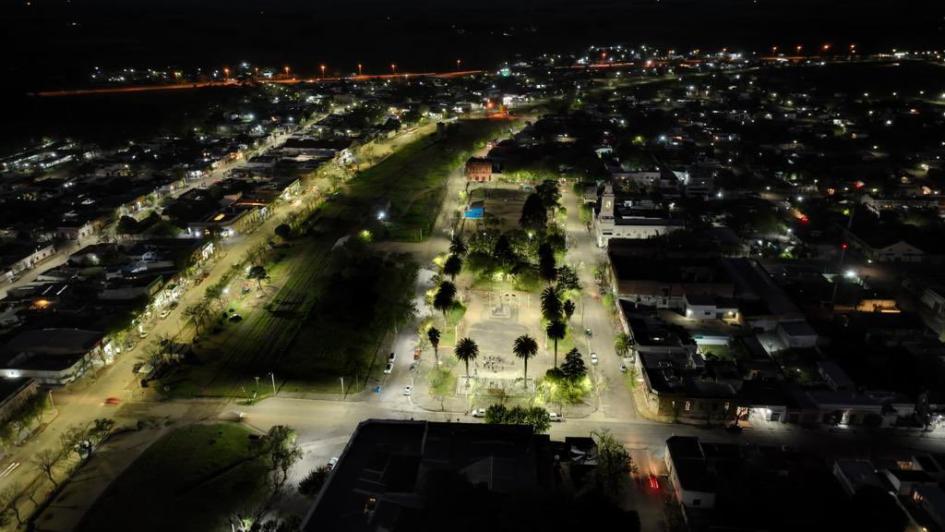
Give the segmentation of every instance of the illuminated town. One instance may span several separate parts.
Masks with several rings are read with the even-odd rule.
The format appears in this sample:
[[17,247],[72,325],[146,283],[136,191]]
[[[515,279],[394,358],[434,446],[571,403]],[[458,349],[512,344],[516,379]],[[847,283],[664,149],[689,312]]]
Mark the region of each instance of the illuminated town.
[[[167,51],[150,34],[130,43],[150,59],[138,62],[84,34],[55,73],[53,57],[30,51],[10,66],[10,109],[0,151],[0,530],[375,531],[511,530],[768,531],[827,530],[945,532],[945,52],[940,7],[914,32],[882,34],[882,17],[870,9],[837,34],[796,38],[766,2],[722,2],[712,21],[753,19],[753,39],[677,35],[671,15],[640,36],[602,29],[600,38],[583,14],[573,22],[580,32],[560,41],[543,29],[591,6],[555,1],[544,10],[511,10],[518,25],[491,16],[454,22],[465,7],[422,8],[358,57],[322,50],[304,62],[260,35],[303,26],[281,11],[272,24],[261,2],[248,1],[260,22],[256,54],[222,48]],[[28,29],[144,15],[147,10],[108,15],[105,6],[47,7],[35,0],[6,9]],[[427,59],[400,46],[452,32]],[[368,1],[363,31],[395,23]],[[844,12],[812,10],[795,17],[825,26]],[[170,5],[140,31],[149,31],[191,8]],[[348,15],[346,31],[356,41],[361,14]],[[686,2],[670,0],[665,9],[686,10]]]

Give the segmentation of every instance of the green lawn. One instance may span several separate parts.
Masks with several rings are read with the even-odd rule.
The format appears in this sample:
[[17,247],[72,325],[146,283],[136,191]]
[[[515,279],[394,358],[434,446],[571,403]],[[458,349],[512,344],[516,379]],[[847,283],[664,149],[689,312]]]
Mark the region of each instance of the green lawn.
[[146,531],[152,530],[201,531],[227,530],[226,519],[232,512],[248,512],[265,497],[266,467],[262,460],[254,458],[250,449],[247,428],[234,424],[196,425],[176,429],[152,445],[126,470],[118,477],[88,512],[78,528],[83,531],[127,530]]
[[[302,236],[294,241],[285,258],[271,270],[274,283],[280,285],[271,301],[297,301],[292,312],[274,312],[263,308],[244,311],[242,323],[225,325],[223,332],[200,343],[195,360],[160,381],[165,393],[176,396],[219,396],[246,397],[255,391],[255,376],[267,382],[270,370],[276,374],[277,386],[287,380],[286,389],[334,393],[340,389],[339,377],[345,377],[346,387],[354,392],[369,376],[382,372],[384,353],[380,353],[386,335],[407,316],[404,305],[412,296],[416,268],[406,256],[383,259],[365,246],[350,245],[345,249],[333,249],[339,238],[368,230],[377,238],[389,237],[410,240],[428,237],[445,193],[447,175],[460,166],[473,150],[511,127],[508,121],[468,120],[449,125],[444,133],[422,136],[350,180],[338,197],[322,204],[302,226]],[[376,211],[389,199],[390,209],[385,224],[376,220]],[[272,388],[260,385],[260,394]]]

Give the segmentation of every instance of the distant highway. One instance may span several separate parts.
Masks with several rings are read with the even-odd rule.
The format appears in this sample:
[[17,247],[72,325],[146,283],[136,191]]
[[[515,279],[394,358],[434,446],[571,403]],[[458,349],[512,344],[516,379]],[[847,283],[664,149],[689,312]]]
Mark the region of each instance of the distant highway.
[[[46,97],[77,96],[151,92],[220,87],[236,87],[251,84],[235,79],[149,85],[104,87],[81,89],[70,89],[43,91],[35,92],[30,95]],[[397,79],[406,79],[420,77],[451,78],[467,76],[482,73],[482,70],[463,70],[465,71],[412,73],[370,74],[343,76],[331,76],[323,77],[270,79],[257,81],[261,84],[290,84],[307,83],[311,84],[341,81],[355,81]]]

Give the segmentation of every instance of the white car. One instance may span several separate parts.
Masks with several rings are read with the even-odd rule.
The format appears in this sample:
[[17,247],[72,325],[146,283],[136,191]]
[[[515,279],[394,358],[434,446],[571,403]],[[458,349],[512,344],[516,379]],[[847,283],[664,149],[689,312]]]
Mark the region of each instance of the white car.
[[395,362],[396,358],[396,354],[393,352],[392,352],[389,354],[388,361],[391,363]]
[[596,353],[594,352],[592,352],[590,356],[591,360],[591,362],[593,365],[597,365],[598,363],[598,358]]
[[329,470],[333,470],[340,459],[337,457],[331,457],[328,462],[327,466]]
[[393,369],[393,363],[389,362],[386,366],[384,370],[384,374],[391,374]]
[[411,396],[412,390],[413,387],[410,385],[406,385],[403,390],[403,395],[406,396]]
[[482,408],[478,408],[480,409],[474,409],[471,413],[472,416],[477,418],[481,418],[485,417],[486,413],[486,410]]
[[553,422],[563,422],[564,420],[563,416],[553,412],[549,412],[550,421]]

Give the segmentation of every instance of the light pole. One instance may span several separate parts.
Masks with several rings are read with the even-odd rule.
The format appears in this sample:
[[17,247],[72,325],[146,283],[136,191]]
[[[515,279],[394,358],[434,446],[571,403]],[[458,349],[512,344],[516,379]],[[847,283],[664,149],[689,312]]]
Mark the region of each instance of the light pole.
[[269,375],[271,378],[272,387],[273,391],[273,395],[275,396],[277,392],[274,380],[274,373],[270,371]]
[[357,66],[358,74],[359,76],[363,75],[363,65],[360,63],[358,63]]
[[344,399],[345,394],[344,387],[344,377],[342,376],[340,377],[339,377],[341,385],[341,393]]
[[321,76],[323,80],[325,76],[326,66],[327,65],[322,64],[320,66]]
[[396,74],[397,65],[395,63],[391,63],[390,67],[393,74]]
[[459,72],[462,61],[461,59],[456,59],[456,70]]

